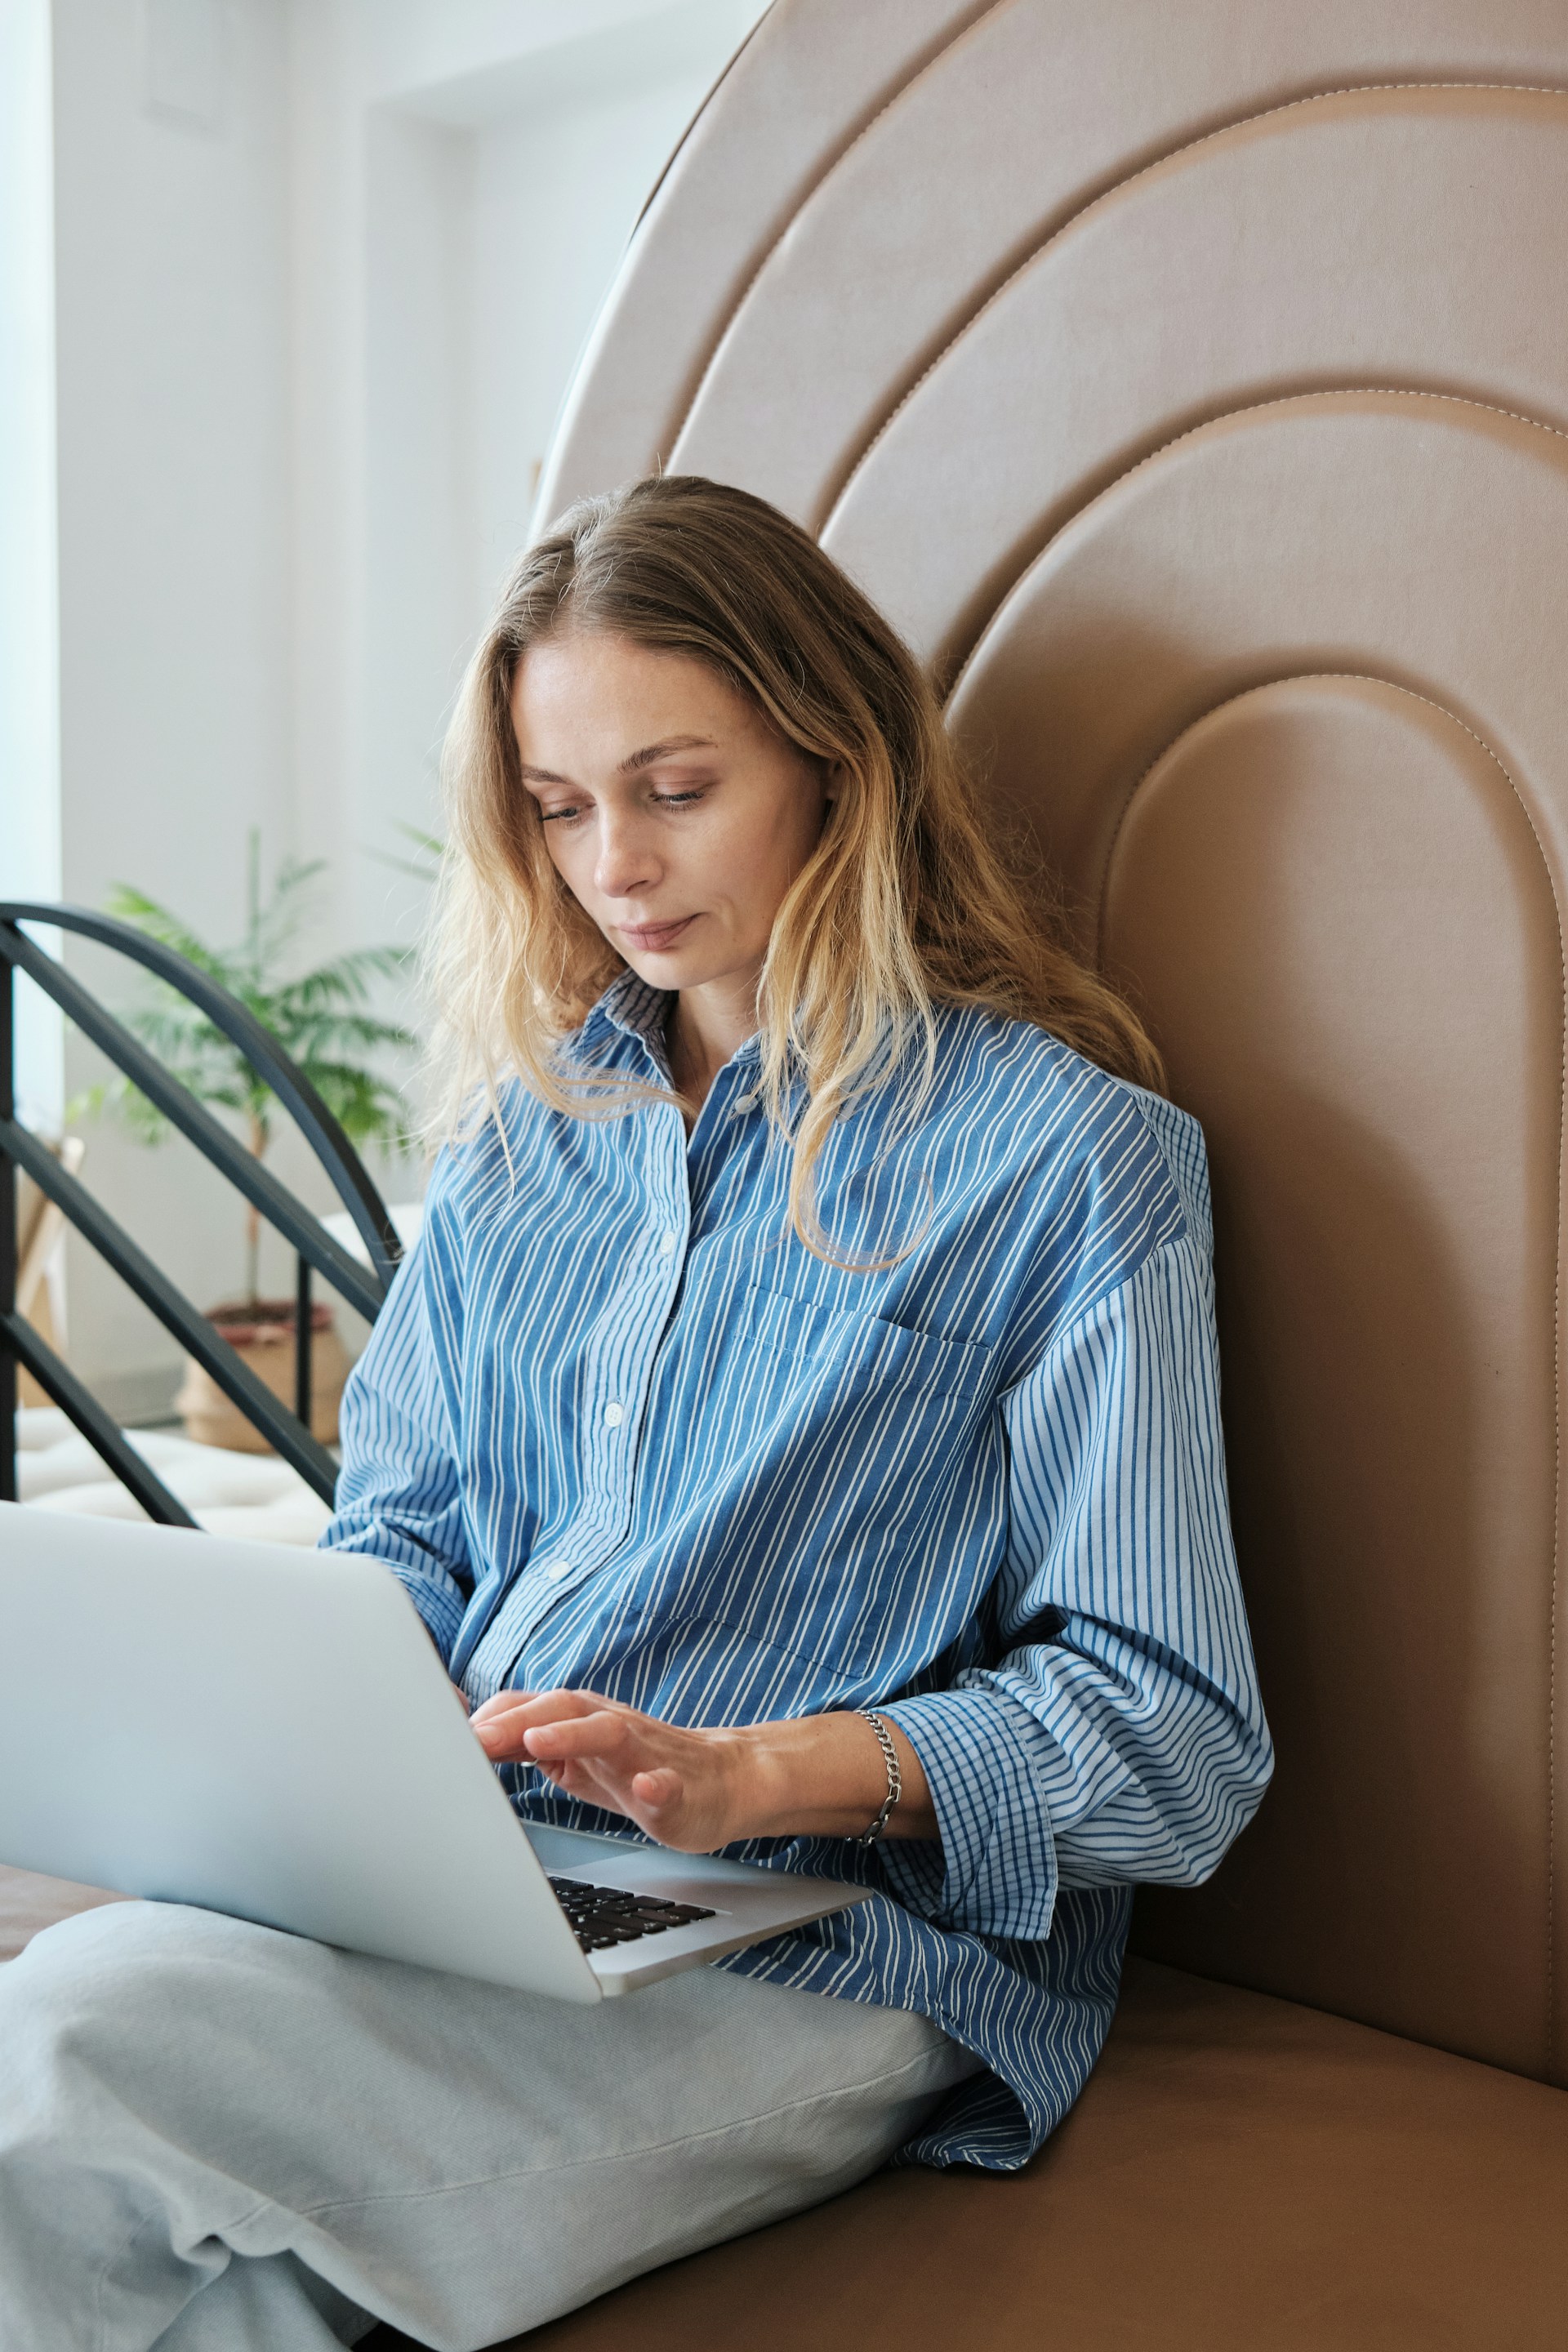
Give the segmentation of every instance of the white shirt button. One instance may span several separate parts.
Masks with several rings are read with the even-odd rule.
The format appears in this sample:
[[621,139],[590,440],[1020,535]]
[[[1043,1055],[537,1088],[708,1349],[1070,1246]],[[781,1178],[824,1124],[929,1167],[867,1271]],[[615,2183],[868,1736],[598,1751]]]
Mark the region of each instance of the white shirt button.
[[758,1097],[754,1093],[745,1093],[736,1097],[732,1108],[737,1116],[748,1113],[756,1108]]
[[625,1419],[625,1409],[619,1402],[612,1402],[605,1406],[603,1417],[605,1424],[612,1428],[619,1427]]
[[659,1240],[658,1250],[658,1256],[665,1261],[674,1256],[678,1244],[678,1236],[672,1232],[666,1232]]
[[541,1572],[549,1581],[561,1581],[572,1573],[572,1563],[564,1558],[556,1558],[546,1560],[542,1566]]

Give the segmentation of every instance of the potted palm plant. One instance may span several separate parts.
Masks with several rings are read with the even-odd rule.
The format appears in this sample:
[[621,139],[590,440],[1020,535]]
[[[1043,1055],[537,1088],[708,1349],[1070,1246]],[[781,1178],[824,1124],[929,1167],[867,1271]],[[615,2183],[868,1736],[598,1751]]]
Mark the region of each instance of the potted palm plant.
[[[238,999],[284,1047],[358,1147],[379,1141],[406,1150],[410,1139],[403,1095],[381,1066],[416,1048],[415,1034],[374,1009],[372,984],[404,972],[406,951],[388,946],[362,949],[299,972],[296,951],[323,867],[322,861],[284,863],[267,893],[262,890],[259,835],[253,830],[247,841],[247,928],[237,946],[215,949],[167,907],[126,885],[112,892],[107,909],[183,956]],[[232,1042],[179,992],[153,981],[125,1019],[143,1043],[202,1101],[240,1118],[249,1149],[259,1160],[272,1142],[277,1099]],[[247,1203],[245,1214],[245,1281],[243,1293],[209,1309],[209,1318],[275,1394],[293,1402],[295,1300],[260,1295],[261,1214]],[[190,1435],[209,1444],[265,1452],[268,1444],[200,1366],[188,1359],[176,1404]],[[311,1310],[311,1426],[321,1442],[332,1442],[348,1361],[327,1303]],[[127,1079],[121,1078],[84,1097],[85,1108],[112,1107],[141,1141],[161,1143],[172,1130],[154,1105]]]

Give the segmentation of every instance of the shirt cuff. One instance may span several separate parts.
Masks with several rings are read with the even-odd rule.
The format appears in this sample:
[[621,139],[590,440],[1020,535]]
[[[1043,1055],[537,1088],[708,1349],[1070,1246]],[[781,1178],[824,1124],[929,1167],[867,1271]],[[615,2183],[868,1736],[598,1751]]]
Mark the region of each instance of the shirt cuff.
[[925,1774],[937,1820],[942,1849],[916,1841],[883,1841],[877,1849],[889,1893],[908,1907],[933,1921],[994,1937],[1042,1942],[1050,1933],[1058,1884],[1058,1863],[1036,1747],[1046,1737],[1027,1711],[998,1692],[954,1690],[920,1696],[875,1710],[897,1724],[917,1753]]

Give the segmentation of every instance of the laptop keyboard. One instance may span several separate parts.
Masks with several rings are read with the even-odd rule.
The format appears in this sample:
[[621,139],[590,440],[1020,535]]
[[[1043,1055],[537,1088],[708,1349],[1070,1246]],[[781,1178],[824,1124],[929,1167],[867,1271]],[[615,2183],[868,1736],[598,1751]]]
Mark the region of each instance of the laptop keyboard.
[[584,1951],[602,1950],[718,1915],[712,1908],[679,1903],[552,1874],[549,1881]]

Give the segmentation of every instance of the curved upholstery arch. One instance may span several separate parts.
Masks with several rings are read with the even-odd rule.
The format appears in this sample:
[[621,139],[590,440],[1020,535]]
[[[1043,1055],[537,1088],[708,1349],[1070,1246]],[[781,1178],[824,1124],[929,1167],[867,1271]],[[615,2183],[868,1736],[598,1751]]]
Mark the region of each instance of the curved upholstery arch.
[[[1520,246],[1519,219],[1532,207],[1568,219],[1568,91],[1409,86],[1306,100],[1209,135],[1100,196],[1034,255],[947,347],[858,461],[825,525],[823,543],[880,600],[917,649],[947,677],[968,652],[999,596],[1079,507],[1155,446],[1205,419],[1296,391],[1365,384],[1448,392],[1568,425],[1568,238],[1542,252]],[[924,495],[931,525],[930,559],[910,561],[906,518],[913,496]],[[963,444],[965,466],[944,470],[942,454]]]
[[[1155,453],[1083,509],[1017,582],[976,646],[949,707],[1000,811],[1031,827],[1070,892],[1084,951],[1102,952],[1149,1013],[1178,1093],[1204,1118],[1215,1176],[1220,1280],[1264,1308],[1223,1328],[1241,1556],[1258,1564],[1266,1698],[1272,1664],[1288,1735],[1278,1792],[1226,1870],[1226,1897],[1146,1904],[1163,1952],[1382,2025],[1560,2079],[1552,1916],[1568,1856],[1549,1793],[1559,1493],[1555,1317],[1562,1233],[1562,905],[1568,902],[1568,680],[1557,648],[1568,585],[1568,435],[1454,397],[1376,391],[1299,395],[1219,418]],[[1252,689],[1322,699],[1321,673],[1369,677],[1379,709],[1296,722],[1307,777],[1297,836],[1257,824],[1274,754],[1260,732],[1251,798],[1236,784],[1194,835],[1122,822],[1163,758]],[[1333,1560],[1352,1559],[1388,1601],[1352,1660],[1317,1605],[1315,1579],[1344,1599]],[[1417,923],[1400,915],[1405,862],[1426,857],[1420,779],[1434,792],[1432,837],[1449,849]],[[1402,1638],[1424,1662],[1409,1687],[1469,1694],[1472,1718],[1456,1760],[1450,1707],[1403,1706]],[[1465,814],[1506,768],[1512,847],[1500,865]],[[1470,1827],[1454,1843],[1425,1834],[1417,1791],[1449,1786]],[[1443,1643],[1457,1623],[1437,1592],[1489,1596],[1484,1622],[1465,1618],[1470,1670]],[[1487,1899],[1434,1937],[1459,1894],[1453,1852],[1488,1881]],[[1424,1450],[1388,1370],[1407,1358],[1406,1384],[1447,1441]],[[1352,1670],[1365,1676],[1336,1732],[1320,1679]],[[1406,770],[1404,800],[1350,855],[1354,812],[1382,807]],[[1415,757],[1409,713],[1444,708],[1440,744]],[[1235,950],[1226,986],[1193,987],[1217,939]],[[1336,1399],[1355,1397],[1369,1462],[1357,1455]],[[1425,1496],[1443,1493],[1441,1576]],[[1259,1003],[1283,1008],[1295,1029],[1247,1023]],[[1349,1829],[1337,1843],[1315,1834],[1316,1805]],[[1145,841],[1136,891],[1125,880],[1133,836]],[[1348,1294],[1330,1277],[1339,1258],[1360,1270]],[[1393,1871],[1386,1831],[1410,1828]],[[1252,1081],[1233,1105],[1225,1083],[1238,1069]],[[1276,1131],[1291,1139],[1282,1170],[1269,1157]],[[1311,1759],[1307,1801],[1291,1759]]]
[[1310,9],[1139,0],[777,0],[683,145],[634,241],[573,395],[540,510],[661,464],[735,481],[792,512],[883,603],[934,670],[1000,824],[1027,826],[1059,875],[1077,940],[1141,1001],[1211,1145],[1227,1427],[1241,1560],[1282,1753],[1278,1788],[1210,1890],[1140,1898],[1145,1949],[1563,2083],[1568,2078],[1568,1629],[1555,1311],[1563,1255],[1563,907],[1568,892],[1568,24],[1559,0],[1324,0]]
[[926,62],[997,0],[900,0],[897,10],[844,9],[840,0],[796,0],[794,7],[764,16],[671,158],[647,205],[591,335],[542,473],[535,514],[542,526],[576,498],[655,469],[673,446],[728,319],[820,178]]
[[1132,973],[1181,1098],[1204,1122],[1225,1238],[1219,1289],[1232,1508],[1241,1557],[1267,1565],[1249,1598],[1279,1755],[1268,1811],[1226,1865],[1225,1912],[1186,1896],[1145,1895],[1145,1923],[1168,1956],[1528,2074],[1551,2072],[1552,1817],[1542,1757],[1551,1738],[1555,1492],[1560,1465],[1563,982],[1561,910],[1527,809],[1492,749],[1437,703],[1373,677],[1303,675],[1237,695],[1183,730],[1134,788],[1108,863],[1103,919],[1108,961]]
[[1563,82],[1561,20],[1552,0],[1425,0],[1419,14],[1363,0],[1322,0],[1311,9],[1258,8],[1250,0],[1187,0],[1180,10],[1103,5],[1103,0],[997,0],[986,9],[927,0],[776,0],[683,145],[632,246],[577,379],[540,495],[541,523],[574,497],[661,465],[738,480],[805,521],[951,332],[1047,234],[1130,173],[1230,121],[1350,83],[1419,81]]
[[[1560,894],[1568,897],[1568,690],[1555,648],[1568,574],[1568,434],[1454,396],[1371,390],[1297,395],[1220,417],[1158,450],[1087,506],[1016,582],[969,658],[950,703],[951,723],[985,769],[995,799],[1028,824],[1081,908],[1097,903],[1117,811],[1132,783],[1185,726],[1229,696],[1296,671],[1367,670],[1443,702],[1496,748],[1527,798]],[[1500,605],[1492,555],[1510,545],[1528,593]]]

